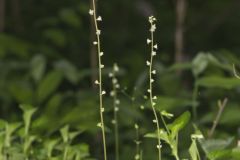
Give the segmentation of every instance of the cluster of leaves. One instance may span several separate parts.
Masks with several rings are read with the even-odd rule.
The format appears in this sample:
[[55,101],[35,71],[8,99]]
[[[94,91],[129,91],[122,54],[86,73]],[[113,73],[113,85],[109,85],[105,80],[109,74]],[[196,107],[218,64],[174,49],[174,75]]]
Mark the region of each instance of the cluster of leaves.
[[26,160],[30,159],[35,160],[47,160],[45,159],[54,160],[89,160],[89,148],[87,144],[83,143],[79,143],[75,144],[74,139],[83,131],[71,131],[68,125],[63,127],[59,130],[59,134],[56,136],[50,137],[52,136],[45,137],[37,134],[33,134],[31,130],[31,123],[33,114],[36,112],[36,108],[28,105],[21,105],[20,107],[23,112],[23,121],[13,123],[9,123],[3,120],[0,121],[0,159],[5,160]]

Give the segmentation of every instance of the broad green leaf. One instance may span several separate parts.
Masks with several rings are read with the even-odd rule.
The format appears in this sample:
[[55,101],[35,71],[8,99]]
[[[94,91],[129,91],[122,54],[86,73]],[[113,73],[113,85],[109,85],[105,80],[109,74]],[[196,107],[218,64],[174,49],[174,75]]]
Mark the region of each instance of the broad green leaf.
[[206,54],[202,52],[201,52],[198,54],[197,55],[192,62],[192,66],[193,66],[192,70],[194,75],[197,76],[200,74],[207,68],[208,64],[208,59]]
[[48,28],[50,29],[46,29],[42,34],[44,37],[54,44],[61,47],[62,45],[63,47],[66,43],[66,36],[63,30],[58,29],[56,28],[52,28],[54,29]]
[[[165,142],[170,143],[168,135],[166,131],[162,129],[160,129],[160,139],[164,140]],[[158,136],[157,131],[153,133],[148,133],[144,135],[144,137],[149,138],[158,138]]]
[[61,10],[59,15],[60,15],[61,20],[67,24],[73,27],[79,27],[81,24],[80,18],[77,14],[73,9],[65,9]]
[[57,89],[61,82],[63,77],[62,78],[62,73],[58,71],[53,71],[49,73],[48,73],[45,78],[41,81],[39,86],[37,90],[37,95],[39,103],[40,102],[42,102]]
[[159,110],[160,111],[164,110],[171,111],[172,111],[177,108],[182,108],[182,109],[188,106],[191,106],[192,105],[192,101],[188,99],[184,98],[171,97],[163,96],[157,96],[157,100],[155,100],[156,106],[155,104],[155,108]]
[[228,89],[232,89],[240,86],[240,81],[238,79],[234,78],[230,78],[214,76],[210,76],[208,77],[204,77],[196,81],[197,85],[204,87],[211,88],[217,88]]
[[78,82],[79,78],[79,74],[77,68],[69,62],[65,60],[62,60],[55,63],[55,68],[60,71],[63,72],[63,73],[67,80],[68,79],[71,83],[76,84]]
[[192,67],[192,63],[186,62],[184,63],[176,63],[169,67],[167,71],[171,71],[169,72],[173,71],[186,70],[190,70]]
[[213,139],[203,140],[199,140],[200,143],[202,147],[205,152],[206,153],[207,153],[217,150],[223,150],[230,146],[234,141],[234,138],[230,137],[232,138],[225,139],[227,140],[223,139]]
[[223,160],[226,160],[231,158],[231,153],[233,152],[229,149],[224,149],[226,150],[216,150],[211,152],[207,154],[207,157],[211,160],[221,160],[219,159]]
[[169,124],[168,127],[171,131],[171,134],[172,138],[176,136],[180,130],[184,128],[186,126],[189,121],[191,116],[190,112],[187,111],[185,112],[177,118],[175,119],[173,123]]
[[26,82],[11,82],[13,83],[9,83],[8,88],[9,86],[9,91],[14,99],[18,102],[16,103],[32,103],[33,101],[33,94],[34,92],[31,85]]

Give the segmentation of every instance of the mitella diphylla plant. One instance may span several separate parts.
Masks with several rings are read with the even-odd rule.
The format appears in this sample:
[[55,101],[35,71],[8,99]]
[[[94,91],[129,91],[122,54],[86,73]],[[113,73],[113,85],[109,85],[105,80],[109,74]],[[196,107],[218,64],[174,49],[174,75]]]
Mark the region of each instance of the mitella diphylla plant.
[[102,21],[102,17],[101,16],[97,16],[96,9],[95,1],[93,0],[92,0],[93,8],[89,10],[89,14],[93,17],[96,34],[96,41],[93,42],[93,44],[97,47],[98,59],[98,80],[95,81],[95,84],[99,86],[99,107],[100,119],[100,123],[97,124],[97,126],[101,128],[102,134],[103,146],[104,156],[104,160],[107,160],[107,156],[106,139],[105,133],[104,118],[103,113],[105,109],[104,110],[103,103],[103,95],[107,94],[105,93],[107,92],[103,90],[102,75],[102,70],[104,67],[104,65],[102,63],[102,57],[104,53],[101,48],[101,43],[100,39],[101,31],[98,26],[98,22],[100,22]]
[[158,117],[157,112],[154,106],[157,104],[153,101],[157,99],[157,97],[155,96],[153,96],[153,85],[152,85],[154,81],[153,75],[156,74],[156,70],[153,69],[153,59],[155,55],[156,57],[156,50],[158,49],[158,45],[154,43],[154,33],[156,29],[156,23],[155,25],[156,19],[156,18],[152,16],[150,16],[149,18],[150,28],[149,32],[150,30],[151,35],[150,39],[147,39],[147,44],[150,45],[151,50],[151,54],[150,61],[146,61],[146,63],[149,68],[149,89],[147,90],[149,94],[150,103],[154,116],[154,118],[153,123],[156,124],[157,132],[157,137],[158,139],[157,146],[156,146],[158,150],[158,159],[161,160],[161,146],[162,148],[160,137],[160,132],[159,121]]

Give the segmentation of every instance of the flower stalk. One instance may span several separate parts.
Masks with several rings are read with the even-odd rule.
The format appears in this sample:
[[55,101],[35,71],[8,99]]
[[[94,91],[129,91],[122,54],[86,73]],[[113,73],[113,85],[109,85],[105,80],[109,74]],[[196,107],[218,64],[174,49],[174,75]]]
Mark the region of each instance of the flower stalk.
[[93,8],[94,9],[90,9],[89,12],[90,15],[93,16],[95,29],[96,33],[96,41],[93,42],[93,44],[97,46],[98,58],[98,80],[95,81],[95,85],[96,83],[99,87],[99,99],[100,119],[100,124],[99,122],[97,126],[98,126],[101,128],[102,134],[103,146],[104,156],[104,160],[107,160],[107,155],[106,140],[105,131],[104,120],[103,111],[104,113],[103,100],[103,95],[107,94],[106,93],[102,88],[103,85],[102,80],[102,70],[104,67],[103,63],[102,65],[102,60],[101,58],[103,55],[104,54],[102,50],[101,49],[101,43],[100,39],[101,31],[98,26],[98,22],[102,21],[102,17],[100,16],[97,17],[96,11],[96,7],[95,0],[92,0]]
[[153,70],[153,59],[155,55],[156,57],[156,51],[158,48],[157,44],[154,43],[154,33],[156,29],[156,23],[155,25],[156,19],[156,18],[152,16],[149,17],[150,28],[151,38],[149,39],[147,39],[147,44],[151,46],[151,56],[150,61],[148,61],[146,62],[149,67],[149,87],[148,91],[149,93],[150,103],[154,116],[154,118],[153,123],[156,124],[157,132],[158,144],[157,142],[158,156],[158,160],[161,160],[161,147],[160,132],[159,121],[157,113],[155,108],[155,104],[154,100],[158,99],[157,98],[156,96],[153,96],[153,87],[152,85],[154,81],[153,76],[155,73],[156,75],[156,70]]

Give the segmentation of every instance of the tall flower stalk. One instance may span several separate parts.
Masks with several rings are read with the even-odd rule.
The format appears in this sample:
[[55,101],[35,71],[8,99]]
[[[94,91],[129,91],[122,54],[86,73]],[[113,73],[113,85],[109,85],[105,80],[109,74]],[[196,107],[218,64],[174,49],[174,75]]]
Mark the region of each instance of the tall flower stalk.
[[102,65],[102,61],[101,57],[103,56],[103,52],[101,49],[101,43],[100,39],[101,31],[98,26],[98,22],[102,21],[102,17],[101,16],[97,16],[96,11],[96,7],[95,0],[92,0],[93,8],[89,10],[89,14],[92,16],[93,16],[95,28],[96,34],[96,41],[93,42],[93,44],[97,46],[98,58],[98,78],[99,79],[94,82],[99,86],[99,99],[100,119],[100,123],[97,125],[101,128],[102,132],[103,147],[104,155],[104,160],[107,160],[107,156],[106,141],[105,131],[104,120],[103,111],[104,113],[103,100],[103,95],[107,93],[102,89],[103,84],[102,81],[102,70],[104,67],[103,63]]
[[117,64],[114,64],[113,69],[113,70],[109,75],[110,78],[112,78],[112,87],[113,87],[111,92],[110,94],[113,98],[113,104],[114,116],[114,120],[113,118],[112,122],[114,126],[114,130],[115,146],[115,160],[119,160],[119,139],[118,122],[118,115],[120,100],[118,99],[118,95],[117,91],[120,87],[120,86],[116,77],[116,73],[119,72],[119,68]]
[[154,116],[154,118],[153,123],[156,124],[157,132],[157,137],[158,141],[157,145],[158,153],[158,159],[161,160],[161,148],[160,131],[158,116],[155,108],[155,104],[154,100],[158,99],[157,98],[156,96],[153,96],[153,89],[152,91],[153,86],[154,78],[153,80],[153,75],[156,74],[156,70],[153,69],[153,59],[155,55],[156,57],[156,51],[158,47],[157,44],[154,43],[154,33],[156,29],[156,23],[155,25],[156,19],[156,18],[152,16],[150,16],[149,19],[150,27],[150,31],[151,35],[150,39],[147,39],[147,44],[151,46],[151,56],[150,61],[148,61],[146,62],[149,67],[149,87],[148,91],[149,93],[150,103]]

